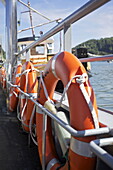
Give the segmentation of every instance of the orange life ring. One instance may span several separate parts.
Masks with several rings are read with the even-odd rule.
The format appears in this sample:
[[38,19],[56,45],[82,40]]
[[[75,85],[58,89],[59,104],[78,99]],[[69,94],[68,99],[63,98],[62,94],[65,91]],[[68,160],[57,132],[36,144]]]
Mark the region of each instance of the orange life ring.
[[[19,90],[17,88],[13,87],[10,88],[9,97],[9,110],[11,111],[15,111],[17,107],[19,94]],[[18,85],[19,87],[20,83],[20,76],[22,67],[21,63],[20,65],[19,63],[14,71],[12,78],[13,79],[13,83],[14,85]]]
[[2,84],[2,66],[0,69],[0,81]]
[[4,67],[3,66],[0,70],[0,81],[2,85],[2,86],[5,90],[6,86],[6,71]]
[[[57,83],[59,78],[63,83],[64,87],[66,87],[66,86],[71,79],[76,75],[81,75],[87,72],[81,63],[75,56],[68,52],[63,52],[55,56],[50,60],[45,69],[43,74],[43,78],[48,94],[49,98],[51,99],[53,98],[53,94]],[[70,125],[77,130],[95,129],[93,128],[95,128],[93,119],[88,105],[80,89],[79,85],[76,81],[76,79],[73,79],[67,91],[68,101],[69,101],[70,117]],[[76,137],[71,136],[71,143],[69,149],[68,155],[70,170],[84,170],[84,168],[88,170],[94,170],[94,169],[96,162],[96,158],[92,157],[92,155],[88,156],[86,151],[86,154],[82,153],[78,153],[83,151],[82,150],[78,151],[77,151],[76,147],[72,148],[77,145],[76,144],[80,146],[80,147],[85,146],[85,147],[90,145],[88,145],[90,141],[95,139],[97,137],[94,137],[96,136],[75,138]],[[48,168],[48,165],[51,170],[53,170],[57,168],[55,167],[59,167],[59,163],[57,162],[58,158],[57,159],[56,149],[55,149],[52,135],[51,118],[47,116],[47,121],[46,142],[46,152],[45,156],[46,158],[46,168]],[[42,141],[43,115],[38,112],[37,110],[36,118],[37,138],[38,143],[38,147],[41,163],[42,161]],[[90,99],[92,103],[93,108],[95,109],[95,113],[97,117],[97,122],[98,120],[98,116],[95,96],[92,88],[90,85],[89,81],[87,79],[87,83],[85,82],[83,83],[85,87],[86,92],[91,94],[90,95]],[[39,86],[38,102],[44,105],[44,104],[47,100],[47,98],[44,91],[42,84],[40,88]],[[62,169],[67,169],[67,163],[61,168]]]
[[[38,83],[36,70],[34,68],[33,64],[29,61],[27,61],[27,62],[23,64],[22,69],[22,73],[20,81],[20,86],[21,90],[22,90],[26,93],[30,94],[31,95],[35,98],[37,97],[37,91]],[[30,119],[34,105],[34,104],[31,100],[26,98],[25,95],[21,94],[20,97],[20,114],[22,122],[22,126],[25,131],[29,132],[29,125]],[[23,73],[26,72],[25,74]]]

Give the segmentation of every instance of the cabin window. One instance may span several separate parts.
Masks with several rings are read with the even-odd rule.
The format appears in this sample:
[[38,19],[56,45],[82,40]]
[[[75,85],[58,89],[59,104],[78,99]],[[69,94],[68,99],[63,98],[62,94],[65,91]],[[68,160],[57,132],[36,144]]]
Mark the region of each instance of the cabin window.
[[52,54],[52,49],[47,49],[47,53],[50,54]]
[[52,47],[52,43],[48,43],[48,46],[51,47]]
[[26,44],[22,44],[21,46],[22,50],[26,47]]
[[[26,46],[26,44],[21,44],[23,45],[18,46],[18,50],[19,52],[25,48]],[[23,57],[26,56],[26,53],[23,53],[22,55]]]
[[39,45],[37,46],[32,48],[31,51],[31,55],[44,55],[45,52],[44,45]]

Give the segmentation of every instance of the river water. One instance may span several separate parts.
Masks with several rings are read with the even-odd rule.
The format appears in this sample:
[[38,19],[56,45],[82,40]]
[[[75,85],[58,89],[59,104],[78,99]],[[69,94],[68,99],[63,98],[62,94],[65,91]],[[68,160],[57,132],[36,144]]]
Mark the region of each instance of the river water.
[[90,79],[91,84],[95,92],[96,97],[97,101],[97,104],[98,106],[111,111],[113,112],[113,62],[111,63],[106,62],[108,61],[104,62],[106,61],[102,62],[92,62],[91,65],[91,69],[92,77]]

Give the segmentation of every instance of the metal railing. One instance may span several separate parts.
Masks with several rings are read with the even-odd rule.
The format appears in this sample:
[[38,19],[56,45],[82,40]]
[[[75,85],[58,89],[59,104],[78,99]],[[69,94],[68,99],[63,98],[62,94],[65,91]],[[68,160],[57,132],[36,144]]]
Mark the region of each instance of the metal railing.
[[80,131],[78,131],[73,128],[68,124],[67,124],[63,121],[60,119],[55,115],[49,111],[42,105],[35,100],[34,101],[34,97],[33,96],[28,94],[29,93],[26,93],[20,89],[20,87],[16,85],[14,85],[10,82],[8,82],[9,85],[16,88],[23,94],[33,102],[34,102],[35,105],[39,107],[42,111],[42,114],[46,114],[58,123],[73,136],[76,137],[85,137],[95,135],[109,134],[113,133],[113,130],[112,129],[108,127],[104,127],[99,129],[91,129]]
[[109,54],[111,55],[98,56],[94,57],[84,58],[78,59],[82,62],[88,62],[101,61],[113,60],[113,54]]
[[93,153],[95,153],[95,155],[96,155],[102,160],[109,166],[113,169],[113,156],[111,156],[108,152],[101,148],[101,147],[106,146],[113,145],[113,137],[108,138],[98,139],[90,142],[90,147]]

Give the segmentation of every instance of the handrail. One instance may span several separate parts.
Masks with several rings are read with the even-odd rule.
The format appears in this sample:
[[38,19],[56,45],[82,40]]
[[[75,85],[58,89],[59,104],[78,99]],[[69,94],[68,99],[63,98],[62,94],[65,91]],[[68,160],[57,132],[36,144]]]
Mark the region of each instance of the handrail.
[[77,21],[88,14],[92,12],[96,9],[98,8],[109,1],[111,0],[91,0],[88,2],[80,8],[67,17],[54,27],[49,31],[43,35],[37,40],[34,42],[30,44],[16,55],[20,55],[22,54],[28,50],[39,44],[45,40],[49,38],[63,29],[65,25],[70,25]]
[[61,18],[57,18],[59,19],[52,20],[48,22],[43,23],[38,25],[27,28],[25,28],[21,30],[18,31],[18,33],[20,33],[24,31],[26,31],[33,28],[40,27],[44,25],[46,25],[56,21],[57,23],[59,20],[63,20]]
[[44,106],[37,102],[32,95],[29,95],[29,94],[22,91],[19,86],[15,85],[14,85],[10,82],[8,80],[8,84],[13,87],[17,88],[18,90],[32,101],[37,106],[42,110],[42,114],[46,114],[54,120],[59,124],[73,136],[76,137],[83,137],[97,135],[107,134],[111,134],[112,133],[112,129],[108,127],[104,127],[97,129],[91,129],[78,131],[73,128],[68,124],[67,124],[63,121],[60,119],[55,115],[51,112],[47,110]]
[[78,59],[82,62],[89,62],[100,61],[113,60],[113,54],[109,54],[111,55],[98,56],[94,57],[84,58]]
[[108,138],[98,139],[90,142],[90,147],[93,153],[96,155],[102,160],[110,167],[113,169],[113,156],[111,155],[106,151],[102,148],[100,147],[104,146],[113,145],[113,137]]

